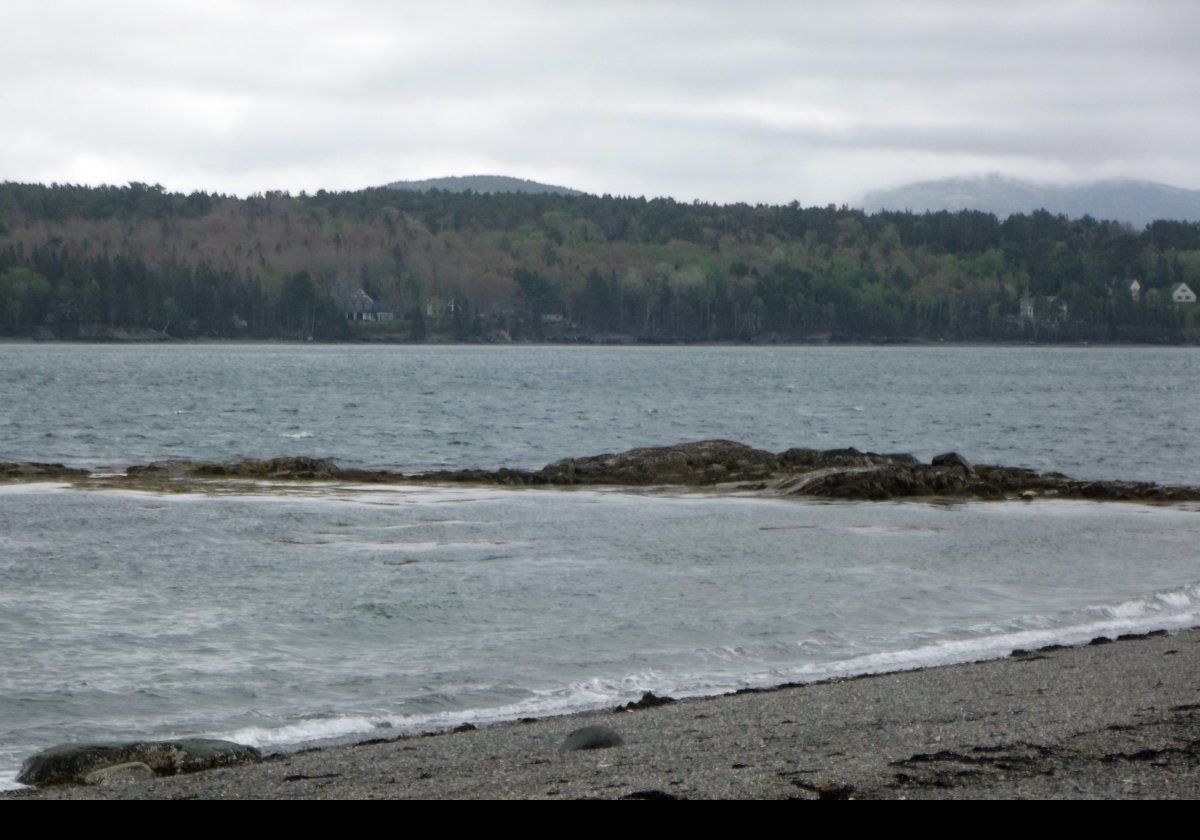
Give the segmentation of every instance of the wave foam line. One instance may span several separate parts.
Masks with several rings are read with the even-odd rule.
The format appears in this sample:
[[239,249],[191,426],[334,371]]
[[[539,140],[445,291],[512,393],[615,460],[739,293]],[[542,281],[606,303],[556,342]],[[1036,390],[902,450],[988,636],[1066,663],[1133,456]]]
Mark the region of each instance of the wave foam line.
[[465,722],[483,726],[527,717],[542,717],[603,709],[637,698],[644,690],[679,697],[711,696],[749,687],[764,688],[791,682],[810,682],[848,676],[914,669],[1005,657],[1018,648],[1031,649],[1051,644],[1078,645],[1094,638],[1163,629],[1178,630],[1200,625],[1200,583],[1135,598],[1113,605],[1097,605],[1077,612],[1075,623],[940,641],[907,649],[871,653],[837,660],[750,672],[668,674],[648,669],[616,679],[594,678],[557,688],[534,690],[531,697],[517,702],[491,707],[401,715],[368,716],[361,713],[288,723],[275,727],[247,727],[211,735],[270,750],[287,751],[306,744],[348,742],[357,736],[387,734],[397,736],[447,730]]

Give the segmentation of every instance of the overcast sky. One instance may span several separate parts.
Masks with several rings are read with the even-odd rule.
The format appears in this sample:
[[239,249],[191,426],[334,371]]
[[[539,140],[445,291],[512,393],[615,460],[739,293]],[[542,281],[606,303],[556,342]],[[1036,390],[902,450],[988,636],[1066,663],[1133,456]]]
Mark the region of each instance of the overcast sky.
[[158,182],[171,189],[234,192],[359,188],[393,180],[476,173],[510,174],[605,193],[724,201],[850,203],[864,191],[923,179],[988,172],[1057,181],[1116,176],[1146,178],[1200,189],[1200,2],[839,2],[537,2],[253,2],[1,0],[0,7],[0,180],[88,183]]

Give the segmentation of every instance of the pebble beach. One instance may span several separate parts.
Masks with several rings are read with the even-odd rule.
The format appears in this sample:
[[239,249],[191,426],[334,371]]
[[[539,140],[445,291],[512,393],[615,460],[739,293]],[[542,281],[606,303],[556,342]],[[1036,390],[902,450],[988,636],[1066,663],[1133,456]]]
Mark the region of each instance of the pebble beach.
[[[546,799],[1193,798],[1200,794],[1200,628],[1176,633],[1106,640],[1075,647],[1020,651],[1001,659],[688,700],[618,713],[613,710],[496,725],[472,730],[370,742],[270,757],[262,763],[139,782],[98,786],[64,786],[8,792],[8,799],[218,799],[519,798]],[[621,746],[570,752],[559,749],[571,733],[588,726],[605,726],[620,735]]]

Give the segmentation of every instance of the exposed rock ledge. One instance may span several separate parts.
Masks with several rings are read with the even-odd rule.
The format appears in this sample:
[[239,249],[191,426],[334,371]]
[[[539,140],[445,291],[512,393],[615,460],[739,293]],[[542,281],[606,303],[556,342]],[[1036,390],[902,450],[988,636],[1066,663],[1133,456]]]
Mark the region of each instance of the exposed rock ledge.
[[795,448],[776,454],[728,441],[706,441],[693,444],[634,450],[624,453],[558,461],[533,476],[557,484],[669,484],[702,485],[730,482],[753,483],[755,489],[787,495],[864,500],[938,496],[996,499],[1015,497],[1030,499],[1041,496],[1112,500],[1161,501],[1200,501],[1200,488],[1165,486],[1142,482],[1073,480],[1059,473],[1039,473],[1030,469],[974,465],[958,453],[944,453],[925,465],[909,454],[864,453],[855,449],[819,450]]
[[[957,453],[944,453],[925,465],[912,455],[863,452],[853,449],[821,450],[794,448],[777,454],[722,439],[669,446],[633,449],[626,452],[560,460],[536,471],[506,469],[437,471],[411,475],[391,471],[344,468],[330,460],[302,457],[204,462],[170,460],[127,468],[124,482],[199,479],[320,480],[364,483],[447,482],[519,486],[554,485],[686,486],[730,485],[767,494],[855,500],[880,500],[915,497],[940,497],[990,499],[1053,497],[1121,501],[1162,502],[1200,501],[1200,487],[1174,487],[1145,482],[1075,480],[1056,472],[1042,473],[1023,468],[975,465]],[[0,479],[50,475],[37,470],[54,466],[61,476],[87,474],[54,465],[0,464]]]
[[156,461],[146,465],[132,466],[126,470],[126,477],[148,479],[213,478],[303,480],[320,480],[370,482],[396,481],[405,477],[401,474],[387,471],[341,468],[332,460],[307,457],[282,457],[271,459],[242,459],[218,462],[177,460]]
[[54,463],[20,462],[0,462],[0,479],[35,479],[84,477],[90,474],[87,470],[66,467],[62,464]]

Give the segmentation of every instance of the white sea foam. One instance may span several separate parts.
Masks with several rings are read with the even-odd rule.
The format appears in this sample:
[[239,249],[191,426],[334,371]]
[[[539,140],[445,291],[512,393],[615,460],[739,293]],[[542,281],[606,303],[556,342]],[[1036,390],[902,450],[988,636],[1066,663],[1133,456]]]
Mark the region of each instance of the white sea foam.
[[485,725],[528,717],[543,717],[609,708],[638,698],[645,691],[682,698],[709,696],[749,687],[767,687],[786,682],[808,682],[835,677],[913,669],[1008,656],[1016,648],[1032,649],[1050,644],[1081,644],[1097,636],[1144,632],[1157,629],[1178,630],[1200,624],[1200,586],[1162,594],[1185,609],[1153,610],[1152,599],[1137,599],[1112,607],[1097,607],[1095,612],[1119,612],[1123,616],[1057,627],[1040,628],[945,640],[907,649],[879,652],[825,662],[812,662],[789,667],[763,668],[755,650],[734,646],[721,649],[715,658],[727,660],[724,668],[696,673],[671,673],[647,668],[616,679],[597,678],[532,692],[532,696],[517,702],[486,707],[373,717],[351,715],[296,722],[273,728],[250,727],[217,735],[264,748],[291,749],[307,743],[343,742],[384,730],[399,734],[448,730],[462,723]]
[[[1143,632],[1153,629],[1179,630],[1200,623],[1200,584],[1087,610],[1096,620],[1055,627],[1045,627],[939,641],[909,649],[878,652],[831,661],[757,670],[745,668],[762,653],[752,647],[732,646],[718,650],[729,666],[722,672],[680,673],[643,669],[615,679],[595,678],[532,691],[530,696],[520,701],[492,706],[420,713],[371,716],[359,713],[294,721],[273,727],[255,726],[212,733],[216,736],[265,749],[286,751],[308,744],[346,743],[381,731],[395,735],[447,730],[463,723],[484,725],[529,717],[541,717],[607,708],[638,698],[644,690],[679,697],[707,696],[747,687],[765,687],[786,682],[809,682],[833,677],[911,669],[1007,656],[1014,648],[1034,648],[1049,644],[1078,644],[1100,635]],[[15,770],[0,774],[0,789],[16,789]],[[1028,619],[1035,624],[1040,616]]]
[[470,525],[485,525],[492,524],[481,520],[447,519],[440,520],[423,520],[415,522],[398,524],[361,526],[358,530],[367,532],[378,531],[396,531],[418,529],[430,529],[444,527]]
[[26,483],[0,484],[0,495],[32,495],[59,492],[72,489],[70,485],[59,482],[32,482]]
[[379,727],[377,723],[363,716],[353,715],[306,720],[271,728],[265,727],[246,727],[213,736],[256,747],[288,746],[309,742],[333,740],[371,732]]
[[667,684],[662,676],[652,671],[641,671],[617,680],[591,679],[559,688],[534,691],[531,697],[517,702],[477,708],[373,717],[358,715],[338,716],[294,722],[275,727],[246,727],[231,731],[216,733],[210,736],[239,742],[266,749],[276,748],[285,750],[306,744],[344,742],[359,736],[383,732],[397,735],[448,730],[463,723],[482,725],[510,721],[525,717],[541,717],[600,709],[639,697],[645,686],[659,686]]
[[1193,595],[1185,590],[1183,591],[1174,591],[1157,594],[1156,598],[1168,607],[1182,608],[1191,605],[1193,601]]
[[1136,599],[1115,605],[1099,607],[1099,610],[1105,615],[1117,619],[1133,619],[1145,615],[1153,609],[1151,603],[1145,599]]
[[[129,733],[125,697],[152,684],[157,725],[193,734],[209,732],[274,748],[420,731],[601,708],[635,699],[644,691],[680,696],[1008,655],[1009,650],[1200,623],[1195,513],[1165,507],[1132,517],[1130,508],[1074,503],[963,505],[952,510],[916,505],[810,505],[793,500],[733,499],[695,494],[538,493],[483,489],[306,484],[300,492],[264,486],[230,494],[81,493],[50,484],[59,497],[11,497],[1,510],[27,547],[4,558],[51,575],[44,600],[22,607],[57,647],[6,658],[12,678],[55,697],[66,688],[46,677],[71,672],[79,714],[65,720],[72,737]],[[219,624],[201,619],[166,635],[158,632],[200,599],[226,609]],[[319,549],[262,550],[279,539],[312,540],[320,533],[328,542]],[[117,515],[144,505],[148,497],[167,512],[137,513],[131,532]],[[87,526],[44,530],[48,499],[62,508],[52,518]],[[305,718],[294,707],[296,685],[305,685],[306,709],[330,714]],[[65,738],[62,727],[29,735],[41,747]],[[1155,546],[1154,562],[1138,566],[1128,558],[1146,544]],[[500,541],[517,559],[485,568]],[[425,564],[411,575],[386,568],[400,562]],[[896,538],[846,536],[854,527]],[[386,621],[377,621],[363,605],[379,604]],[[426,502],[477,501],[447,509]],[[229,716],[249,706],[262,717]],[[945,540],[924,537],[935,524]],[[878,550],[859,551],[864,538]]]
[[500,540],[456,541],[404,541],[388,540],[368,541],[346,540],[335,543],[340,548],[355,550],[380,551],[384,550],[417,553],[425,553],[439,551],[471,551],[490,550],[500,547],[510,548],[522,546],[527,543]]
[[1079,612],[1070,623],[1055,624],[1045,617],[1033,616],[1024,620],[1025,624],[1044,625],[1027,629],[939,641],[909,649],[880,652],[823,663],[816,663],[756,674],[747,678],[747,684],[766,685],[783,677],[800,681],[838,676],[910,669],[1007,656],[1013,649],[1030,649],[1052,644],[1078,645],[1100,636],[1113,637],[1123,634],[1135,634],[1158,630],[1178,630],[1200,625],[1200,583],[1113,605],[1094,606]]
[[[679,697],[709,696],[747,687],[767,687],[787,682],[808,682],[835,677],[904,670],[1004,657],[1017,648],[1031,649],[1051,644],[1082,644],[1096,637],[1163,629],[1172,631],[1200,625],[1200,584],[1106,606],[1096,606],[1083,611],[1072,624],[987,633],[962,638],[941,640],[911,648],[870,653],[841,659],[779,667],[763,667],[762,651],[752,646],[730,646],[708,651],[709,662],[725,660],[722,667],[693,674],[645,669],[614,679],[593,678],[554,688],[534,690],[528,699],[494,706],[401,715],[383,715],[377,718],[355,715],[297,722],[274,728],[246,728],[218,736],[266,748],[290,748],[306,743],[345,740],[387,729],[399,734],[445,730],[466,722],[482,725],[530,717],[541,717],[607,708],[635,699],[647,691]],[[1028,616],[1027,623],[1042,624],[1044,617]]]

